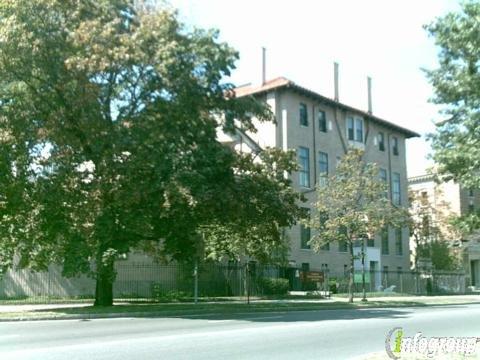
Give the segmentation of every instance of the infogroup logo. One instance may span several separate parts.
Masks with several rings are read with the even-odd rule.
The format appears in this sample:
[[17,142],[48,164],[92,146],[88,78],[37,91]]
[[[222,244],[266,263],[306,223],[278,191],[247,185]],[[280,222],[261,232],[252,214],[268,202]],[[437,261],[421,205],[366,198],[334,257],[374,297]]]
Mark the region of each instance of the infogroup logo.
[[401,359],[401,355],[410,354],[417,354],[425,356],[428,358],[435,358],[444,354],[472,355],[476,353],[477,342],[480,342],[480,337],[425,337],[421,332],[417,332],[413,337],[408,337],[404,336],[403,328],[396,327],[388,332],[385,342],[385,348],[389,357],[393,359]]

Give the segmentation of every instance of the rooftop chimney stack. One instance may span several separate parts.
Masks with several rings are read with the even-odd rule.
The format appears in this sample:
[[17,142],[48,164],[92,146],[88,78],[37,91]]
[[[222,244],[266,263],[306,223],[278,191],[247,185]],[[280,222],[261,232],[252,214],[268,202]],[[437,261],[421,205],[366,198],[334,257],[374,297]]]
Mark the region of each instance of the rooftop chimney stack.
[[339,100],[339,64],[336,62],[334,62],[334,100],[338,102]]
[[262,72],[261,85],[264,85],[266,82],[266,48],[264,47],[262,47]]
[[368,113],[371,114],[372,114],[372,101],[371,86],[372,81],[371,77],[368,76],[367,78],[368,94]]

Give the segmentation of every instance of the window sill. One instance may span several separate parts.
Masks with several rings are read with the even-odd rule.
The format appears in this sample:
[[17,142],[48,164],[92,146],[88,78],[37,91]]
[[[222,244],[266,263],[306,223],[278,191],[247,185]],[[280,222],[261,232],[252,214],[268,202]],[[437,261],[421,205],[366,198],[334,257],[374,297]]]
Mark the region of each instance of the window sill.
[[361,142],[354,140],[348,140],[348,144],[352,147],[357,148],[363,150],[365,149],[365,144],[362,142]]

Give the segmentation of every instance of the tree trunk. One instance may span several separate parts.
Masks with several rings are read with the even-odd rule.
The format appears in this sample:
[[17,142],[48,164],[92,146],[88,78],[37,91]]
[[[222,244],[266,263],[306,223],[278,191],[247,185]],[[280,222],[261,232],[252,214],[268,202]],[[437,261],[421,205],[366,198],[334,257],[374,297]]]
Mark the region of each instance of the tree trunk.
[[113,281],[115,276],[114,271],[114,262],[109,260],[107,264],[100,262],[97,265],[96,284],[95,299],[94,306],[113,306]]
[[354,276],[354,260],[353,245],[353,241],[349,241],[350,262],[350,266],[349,283],[349,302],[353,304],[353,296]]

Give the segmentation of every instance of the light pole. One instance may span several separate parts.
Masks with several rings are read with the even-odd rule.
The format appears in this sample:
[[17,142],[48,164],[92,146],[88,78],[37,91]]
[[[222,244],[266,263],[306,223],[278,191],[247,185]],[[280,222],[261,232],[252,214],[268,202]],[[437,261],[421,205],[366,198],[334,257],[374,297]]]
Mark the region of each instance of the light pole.
[[369,236],[362,236],[361,245],[361,252],[362,272],[362,288],[363,296],[361,300],[362,302],[366,302],[367,301],[366,294],[365,273],[365,241],[367,241],[368,237]]

